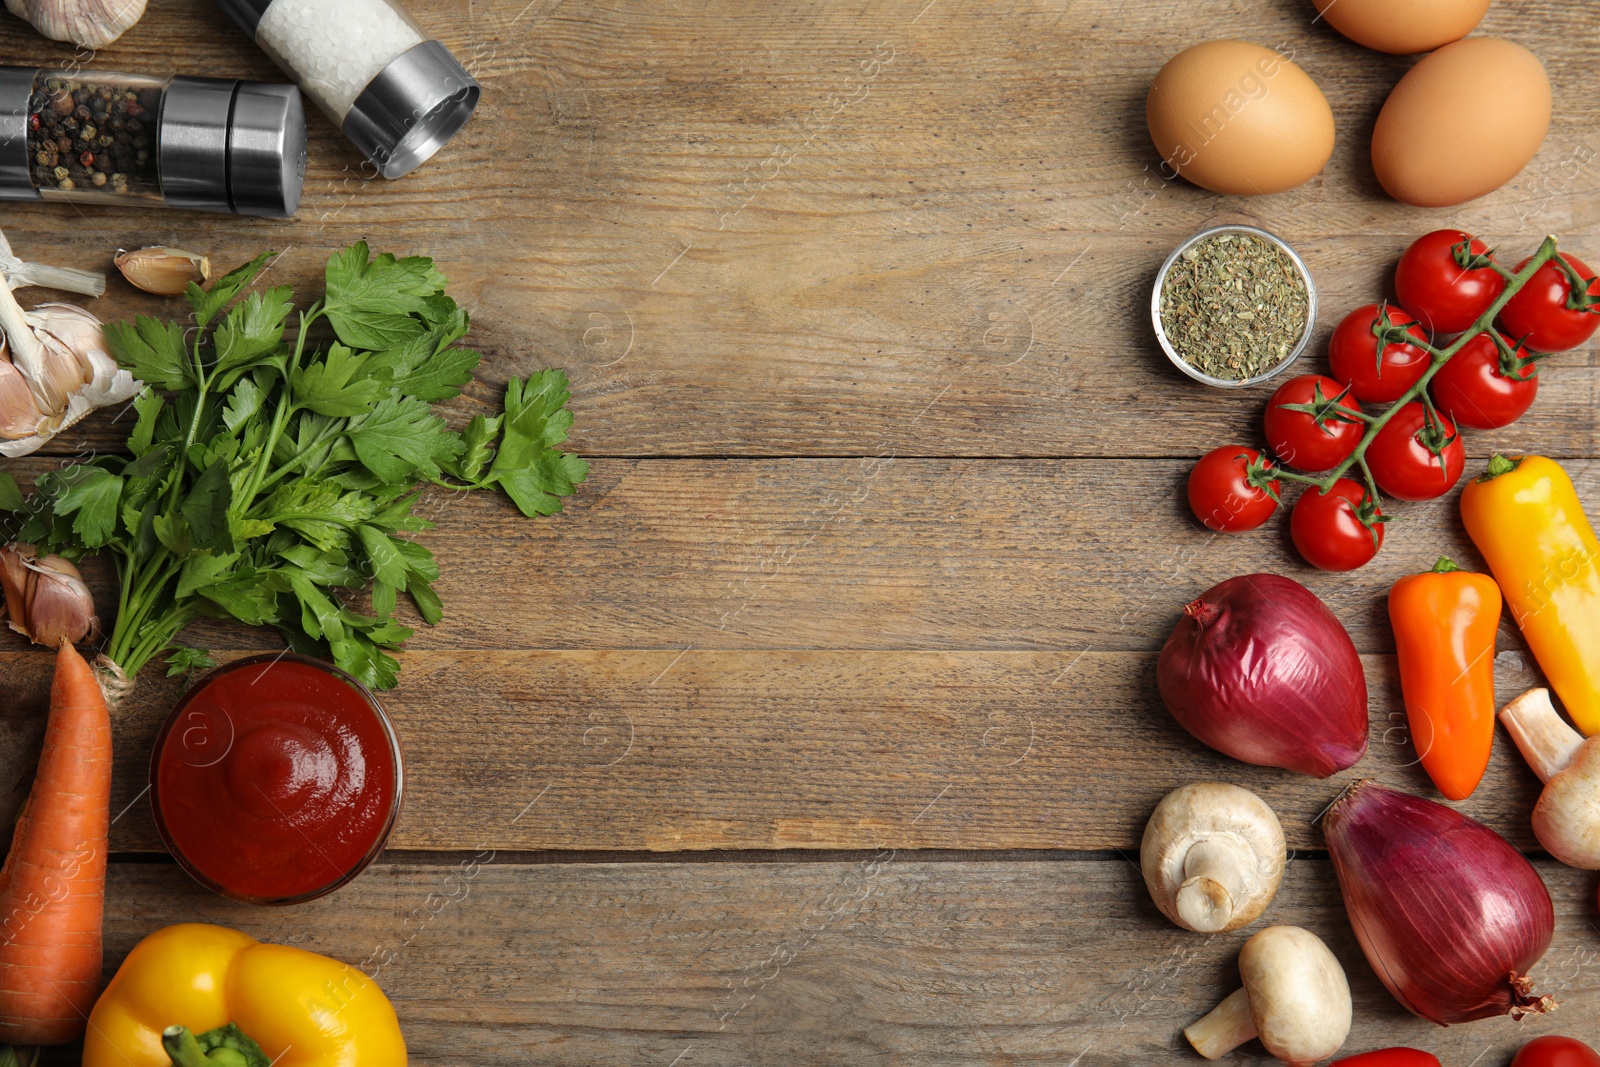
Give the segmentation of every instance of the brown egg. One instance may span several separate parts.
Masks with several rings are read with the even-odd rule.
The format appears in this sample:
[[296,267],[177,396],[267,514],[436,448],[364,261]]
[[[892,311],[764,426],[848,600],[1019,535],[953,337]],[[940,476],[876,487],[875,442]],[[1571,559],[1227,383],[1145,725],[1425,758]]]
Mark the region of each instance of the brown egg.
[[1157,75],[1147,98],[1147,125],[1164,165],[1196,184],[1219,193],[1246,195],[1275,193],[1299,185],[1320,171],[1332,153],[1335,129],[1330,107],[1319,88],[1301,68],[1270,49],[1245,41],[1223,40],[1192,46],[1170,59]]
[[1551,88],[1540,61],[1529,51],[1501,38],[1471,38],[1449,44],[1423,58],[1395,85],[1381,111],[1372,138],[1372,163],[1381,185],[1397,200],[1419,206],[1451,206],[1482,196],[1511,180],[1536,154],[1550,123],[1552,104]]
[[1321,18],[1346,37],[1369,48],[1392,54],[1412,54],[1431,51],[1443,45],[1462,39],[1478,25],[1486,13],[1490,0],[1313,0]]

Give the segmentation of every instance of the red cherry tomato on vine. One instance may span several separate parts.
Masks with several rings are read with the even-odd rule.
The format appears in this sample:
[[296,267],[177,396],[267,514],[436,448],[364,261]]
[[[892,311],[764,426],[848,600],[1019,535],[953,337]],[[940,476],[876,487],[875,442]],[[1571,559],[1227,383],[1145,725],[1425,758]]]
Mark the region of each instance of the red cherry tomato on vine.
[[1440,1060],[1433,1054],[1407,1047],[1396,1047],[1364,1053],[1335,1061],[1332,1067],[1442,1067]]
[[1358,568],[1372,559],[1382,545],[1383,535],[1382,513],[1374,508],[1371,527],[1361,521],[1359,512],[1367,497],[1365,486],[1341,477],[1326,494],[1314,486],[1307,488],[1298,499],[1291,513],[1290,528],[1292,540],[1303,558],[1313,566],[1329,571],[1346,571]]
[[1464,332],[1494,301],[1504,289],[1505,281],[1491,266],[1465,268],[1456,260],[1455,247],[1466,241],[1466,255],[1489,257],[1488,246],[1461,230],[1445,229],[1428,233],[1414,241],[1402,255],[1395,272],[1395,291],[1400,304],[1414,313],[1424,328],[1435,335]]
[[1373,439],[1366,451],[1366,458],[1379,489],[1387,495],[1403,500],[1420,501],[1441,496],[1456,484],[1464,470],[1465,448],[1457,428],[1447,417],[1440,415],[1430,426],[1424,404],[1415,401],[1406,404],[1395,413]]
[[1259,451],[1243,446],[1222,446],[1209,452],[1198,461],[1189,476],[1187,486],[1188,501],[1195,515],[1208,528],[1221,532],[1241,532],[1257,528],[1269,519],[1278,506],[1279,480],[1269,481],[1271,492],[1250,482],[1251,470],[1264,471],[1269,469]]
[[[1379,305],[1369,304],[1354,310],[1341,321],[1330,339],[1329,360],[1332,377],[1350,386],[1352,396],[1359,401],[1371,403],[1395,401],[1421,378],[1430,365],[1432,357],[1423,349],[1404,341],[1383,346],[1380,358],[1378,340],[1372,331],[1379,314]],[[1407,332],[1423,342],[1428,341],[1412,314],[1402,308],[1391,305],[1384,309],[1387,322],[1397,326],[1412,324]]]
[[[1543,352],[1563,351],[1584,344],[1600,326],[1600,303],[1588,305],[1587,309],[1569,307],[1572,286],[1567,273],[1548,261],[1537,270],[1501,311],[1499,320],[1504,332],[1523,341],[1532,349]],[[1586,292],[1600,301],[1600,282],[1582,261],[1571,255],[1559,253],[1581,278],[1589,280]],[[1518,267],[1518,272],[1528,263],[1526,259]]]
[[1472,338],[1435,374],[1429,386],[1436,405],[1460,426],[1475,429],[1493,429],[1510,425],[1523,415],[1534,401],[1538,388],[1537,363],[1515,364],[1528,354],[1502,335],[1502,339],[1516,354],[1509,360],[1505,360],[1488,332]]
[[1521,1048],[1512,1061],[1511,1067],[1600,1067],[1600,1054],[1587,1044],[1574,1038],[1552,1035],[1546,1035],[1531,1040]]
[[[1340,411],[1360,412],[1356,401],[1345,394],[1345,387],[1331,378],[1312,374],[1292,378],[1277,389],[1269,400],[1264,421],[1268,447],[1284,463],[1303,470],[1315,472],[1331,469],[1348,458],[1365,433],[1365,423],[1357,418],[1338,415]],[[1320,411],[1320,415],[1288,409],[1283,405],[1309,405]]]

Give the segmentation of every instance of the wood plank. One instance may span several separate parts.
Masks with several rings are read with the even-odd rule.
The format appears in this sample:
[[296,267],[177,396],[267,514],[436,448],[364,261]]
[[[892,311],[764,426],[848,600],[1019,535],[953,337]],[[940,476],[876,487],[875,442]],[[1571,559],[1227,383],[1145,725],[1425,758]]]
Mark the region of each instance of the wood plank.
[[[885,852],[843,862],[520,866],[486,854],[441,866],[381,865],[330,898],[287,910],[233,906],[197,887],[170,865],[113,865],[112,896],[131,905],[108,911],[108,967],[149,931],[175,921],[217,921],[344,959],[373,973],[395,1002],[414,1064],[657,1065],[782,1063],[856,1065],[868,1062],[925,1067],[990,1064],[1194,1064],[1179,1031],[1235,987],[1237,949],[1252,930],[1206,938],[1172,927],[1155,912],[1131,863],[1108,861],[938,863]],[[1347,1053],[1404,1043],[1433,1051],[1447,1064],[1505,1064],[1516,1047],[1539,1033],[1564,1033],[1600,1044],[1600,954],[1592,927],[1593,876],[1541,862],[1556,905],[1557,936],[1534,977],[1564,1003],[1552,1016],[1517,1024],[1504,1019],[1440,1028],[1410,1016],[1382,989],[1354,942],[1326,860],[1293,860],[1266,921],[1307,927],[1326,940],[1349,975],[1356,1011]],[[1227,1062],[1272,1063],[1253,1042]]]
[[[1365,658],[1371,697],[1371,749],[1353,770],[1328,781],[1238,763],[1202,747],[1170,719],[1154,689],[1152,656],[1126,653],[667,651],[407,653],[401,687],[385,696],[407,756],[407,799],[390,846],[401,849],[691,850],[801,848],[1136,849],[1146,816],[1169,789],[1200,778],[1233,781],[1255,790],[1279,812],[1292,848],[1323,847],[1312,822],[1348,781],[1362,776],[1435,797],[1409,742],[1391,658]],[[175,701],[175,686],[149,674],[116,716],[113,851],[161,851],[145,794],[153,737]],[[1536,847],[1526,822],[1539,785],[1502,734],[1484,784],[1462,808],[1525,847]],[[5,654],[0,665],[16,698],[3,707],[37,704],[49,663],[41,654]],[[1502,700],[1533,680],[1512,654],[1498,663]]]
[[[1554,0],[1519,4],[1496,25],[1546,58],[1558,87],[1556,121],[1538,158],[1511,187],[1444,214],[1385,201],[1366,164],[1366,133],[1385,91],[1409,61],[1359,50],[1293,4],[1235,5],[1227,32],[1290,48],[1324,86],[1342,127],[1328,173],[1292,192],[1244,201],[1161,180],[1141,121],[1145,81],[1177,46],[1216,34],[1212,11],[1034,0],[883,4],[864,10],[792,0],[747,14],[719,4],[664,5],[628,0],[609,7],[435,0],[418,15],[473,67],[488,87],[481,113],[435,161],[398,184],[364,180],[354,152],[319,114],[312,119],[311,169],[302,214],[293,223],[30,204],[6,207],[6,227],[18,249],[39,260],[105,265],[114,247],[161,243],[200,248],[225,267],[270,246],[288,250],[271,279],[312,288],[327,254],[358,238],[436,256],[477,318],[474,340],[490,357],[487,382],[561,363],[573,376],[578,417],[575,444],[590,455],[870,454],[885,444],[901,455],[1178,455],[1252,431],[1265,391],[1225,397],[1184,380],[1156,350],[1142,302],[1157,266],[1176,241],[1222,213],[1257,220],[1300,246],[1322,287],[1325,336],[1343,309],[1381,296],[1389,267],[1411,236],[1447,222],[1471,227],[1513,251],[1557,231],[1598,260],[1600,40],[1570,30],[1570,8]],[[165,70],[178,54],[187,73],[275,78],[274,68],[216,11],[157,8],[96,64]],[[1511,438],[1570,455],[1600,456],[1593,413],[1600,394],[1591,350],[1551,362],[1541,403]],[[10,19],[0,24],[0,58],[65,61],[70,55]],[[98,309],[109,318],[165,306],[117,283]],[[107,417],[60,441],[58,454],[118,444]],[[493,398],[486,384],[455,409],[469,415]]]
[[[1309,586],[1331,606],[1363,652],[1393,651],[1385,604],[1389,587],[1400,575],[1428,569],[1441,553],[1478,570],[1484,566],[1460,525],[1456,494],[1432,502],[1394,505],[1384,547],[1374,564],[1343,575],[1318,572],[1302,562],[1288,539],[1286,516],[1246,535],[1216,535],[1195,523],[1182,496],[1189,464],[1177,461],[915,460],[888,456],[843,460],[601,460],[562,516],[530,522],[495,494],[431,493],[419,510],[439,525],[420,537],[439,556],[446,620],[412,639],[415,649],[905,648],[1157,651],[1187,602],[1226,577],[1264,571],[1286,574]],[[223,648],[276,647],[272,636],[209,624],[193,629],[191,642]],[[1600,461],[1567,463],[1582,497],[1600,508]],[[104,564],[98,572],[98,601],[108,616],[115,601]],[[1524,648],[1508,617],[1502,627],[1501,649]],[[50,460],[35,460],[10,468],[26,477]],[[20,640],[3,634],[0,648],[21,648]]]

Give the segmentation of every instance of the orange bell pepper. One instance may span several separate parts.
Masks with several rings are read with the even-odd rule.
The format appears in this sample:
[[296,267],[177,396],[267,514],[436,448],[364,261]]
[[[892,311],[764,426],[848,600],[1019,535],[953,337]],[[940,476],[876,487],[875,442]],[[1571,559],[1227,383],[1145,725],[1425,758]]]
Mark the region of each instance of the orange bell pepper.
[[1403,577],[1392,587],[1387,605],[1396,640],[1403,696],[1411,734],[1422,764],[1442,794],[1450,800],[1463,800],[1473,792],[1485,772],[1492,747],[1496,714],[1493,667],[1502,596],[1496,582],[1488,575],[1460,570],[1452,561],[1442,557],[1431,572]]

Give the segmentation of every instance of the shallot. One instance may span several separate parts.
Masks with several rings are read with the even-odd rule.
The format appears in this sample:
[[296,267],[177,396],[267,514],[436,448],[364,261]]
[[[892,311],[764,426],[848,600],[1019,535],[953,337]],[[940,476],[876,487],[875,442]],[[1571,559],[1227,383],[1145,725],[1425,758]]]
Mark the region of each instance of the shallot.
[[1553,934],[1554,911],[1550,895],[1537,871],[1517,849],[1488,827],[1444,805],[1361,780],[1336,800],[1323,820],[1324,833],[1351,925],[1374,972],[1402,1005],[1421,1018],[1444,1025],[1509,1014],[1515,1018],[1544,1012],[1556,1006],[1552,997],[1534,994],[1528,972],[1546,952]]

